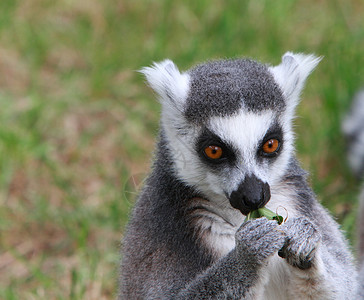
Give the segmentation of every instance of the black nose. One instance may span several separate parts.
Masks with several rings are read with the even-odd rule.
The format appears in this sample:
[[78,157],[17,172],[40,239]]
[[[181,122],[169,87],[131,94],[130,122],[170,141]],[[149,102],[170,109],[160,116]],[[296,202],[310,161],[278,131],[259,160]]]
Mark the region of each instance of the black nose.
[[269,184],[262,181],[255,176],[251,175],[245,177],[244,181],[241,182],[237,190],[233,191],[230,196],[230,203],[234,208],[239,209],[245,216],[251,211],[264,207],[270,198],[270,189]]

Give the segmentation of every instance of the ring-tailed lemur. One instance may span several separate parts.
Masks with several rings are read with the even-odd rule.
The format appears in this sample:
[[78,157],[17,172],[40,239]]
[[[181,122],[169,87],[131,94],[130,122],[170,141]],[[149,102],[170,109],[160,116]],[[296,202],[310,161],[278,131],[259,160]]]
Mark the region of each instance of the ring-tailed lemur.
[[[350,111],[344,120],[342,128],[347,139],[348,151],[348,158],[349,164],[352,170],[358,178],[364,180],[364,88],[355,95]],[[359,298],[364,300],[364,181],[361,189],[359,209],[358,220],[358,256],[360,272],[359,275]]]
[[[356,272],[348,246],[336,223],[318,202],[306,182],[306,175],[295,159],[292,125],[295,108],[305,81],[320,59],[312,55],[286,53],[277,67],[267,66],[248,59],[222,60],[199,65],[182,74],[169,59],[142,70],[151,86],[158,94],[162,106],[160,134],[153,167],[134,209],[124,240],[120,299],[353,299],[356,287]],[[275,212],[282,206],[287,212],[288,219],[282,226],[273,220],[262,218],[244,222],[245,214],[264,206]]]

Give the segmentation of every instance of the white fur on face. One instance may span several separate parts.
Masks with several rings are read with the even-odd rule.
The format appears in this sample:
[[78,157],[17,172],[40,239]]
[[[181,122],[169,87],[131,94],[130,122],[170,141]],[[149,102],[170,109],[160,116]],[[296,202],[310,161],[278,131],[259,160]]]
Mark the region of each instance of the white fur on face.
[[234,171],[234,177],[229,178],[228,183],[230,187],[225,187],[226,191],[230,193],[237,188],[238,184],[249,174],[253,174],[264,182],[267,182],[267,174],[262,168],[258,166],[256,159],[259,144],[274,121],[274,115],[272,111],[267,111],[260,113],[245,112],[243,109],[239,113],[233,116],[223,118],[215,117],[211,119],[208,126],[210,130],[221,138],[226,143],[234,146],[234,148],[238,150],[237,165]]
[[[237,165],[233,170],[229,170],[229,174],[227,180],[225,180],[223,189],[228,193],[234,191],[246,175],[254,175],[261,180],[271,185],[279,181],[286,169],[292,148],[292,141],[283,141],[283,148],[273,164],[268,164],[269,158],[262,158],[261,162],[256,159],[260,144],[266,134],[277,119],[275,114],[271,109],[260,113],[247,112],[242,109],[239,113],[233,116],[222,118],[216,117],[211,119],[209,123],[209,129],[221,138],[225,142],[238,150],[237,156]],[[291,137],[289,127],[287,130],[283,127],[284,138],[286,133]],[[212,185],[217,185],[217,181],[221,182],[221,178],[216,178]]]
[[145,76],[150,86],[158,93],[160,101],[162,105],[161,124],[166,135],[169,151],[173,158],[175,170],[179,177],[187,183],[192,185],[200,180],[201,173],[200,173],[192,167],[198,163],[194,147],[194,140],[200,130],[188,123],[184,116],[184,110],[187,97],[189,91],[190,77],[187,73],[181,73],[171,60],[167,59],[159,63],[155,63],[150,67],[144,67],[141,71]]

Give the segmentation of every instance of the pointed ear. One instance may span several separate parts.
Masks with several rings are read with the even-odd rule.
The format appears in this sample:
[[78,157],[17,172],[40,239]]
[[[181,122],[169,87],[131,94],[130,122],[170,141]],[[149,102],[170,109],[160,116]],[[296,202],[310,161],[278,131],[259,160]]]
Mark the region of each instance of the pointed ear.
[[166,108],[172,109],[176,109],[181,112],[183,111],[185,100],[186,100],[189,88],[189,75],[186,73],[181,73],[172,61],[167,59],[159,63],[155,63],[150,67],[145,67],[140,70],[141,73],[144,74],[149,84],[153,89],[159,95],[159,99],[162,105]]
[[283,55],[281,64],[277,66],[271,67],[270,69],[276,81],[281,88],[286,101],[287,109],[292,114],[299,101],[300,94],[304,86],[305,80],[318,64],[321,61],[322,57],[317,57],[314,55],[296,54],[288,52]]

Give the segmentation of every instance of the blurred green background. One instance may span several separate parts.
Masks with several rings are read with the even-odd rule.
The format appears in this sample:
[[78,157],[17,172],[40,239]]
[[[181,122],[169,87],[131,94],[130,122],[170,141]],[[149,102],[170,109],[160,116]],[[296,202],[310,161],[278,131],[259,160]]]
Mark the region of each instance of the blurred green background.
[[171,57],[182,70],[209,59],[248,56],[266,63],[278,64],[284,51],[314,53],[325,57],[308,81],[296,122],[298,158],[311,174],[310,181],[320,200],[337,217],[351,242],[355,244],[355,210],[359,183],[349,171],[345,156],[345,141],[340,130],[340,124],[354,93],[364,82],[364,2],[360,0],[309,0],[305,1],[283,0],[220,1],[84,0],[0,0],[0,271],[0,299],[111,299],[115,298],[119,259],[119,244],[137,189],[148,171],[158,127],[159,105],[137,70],[156,61]]

